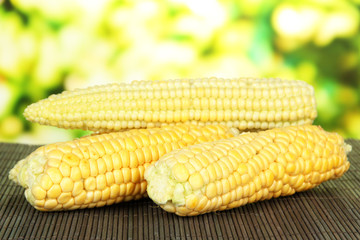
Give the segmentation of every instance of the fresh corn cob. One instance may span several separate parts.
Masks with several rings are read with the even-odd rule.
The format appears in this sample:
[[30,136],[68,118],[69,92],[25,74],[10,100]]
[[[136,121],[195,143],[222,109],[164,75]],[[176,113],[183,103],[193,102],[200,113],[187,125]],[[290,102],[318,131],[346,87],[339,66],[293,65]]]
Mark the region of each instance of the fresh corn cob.
[[183,123],[188,123],[200,125],[211,124],[219,124],[237,128],[241,130],[264,129],[294,125],[311,124],[317,115],[316,106],[313,87],[302,81],[293,81],[278,79],[255,79],[249,78],[229,79],[203,78],[163,81],[135,81],[131,83],[123,83],[91,87],[72,91],[66,91],[60,94],[51,96],[27,107],[24,113],[25,117],[30,121],[63,128],[91,130],[101,132],[118,131],[122,129],[157,127],[170,124]]
[[92,208],[140,198],[146,196],[146,188],[147,184],[144,178],[144,172],[147,167],[166,153],[178,148],[206,141],[212,141],[233,136],[237,132],[224,126],[204,126],[178,125],[161,128],[143,129],[94,135],[66,142],[46,145],[37,149],[26,158],[18,162],[9,174],[9,178],[25,188],[25,197],[36,209],[44,211],[69,210],[81,208]]
[[238,207],[245,204],[267,199],[290,195],[296,192],[308,190],[327,180],[337,178],[343,175],[350,166],[346,154],[351,151],[351,146],[346,144],[341,136],[335,133],[329,133],[316,126],[310,125],[306,126],[293,126],[280,129],[274,129],[266,131],[242,134],[237,137],[199,144],[176,150],[162,157],[145,171],[145,178],[148,183],[147,191],[150,198],[164,209],[182,216],[192,216],[214,211],[219,211]]

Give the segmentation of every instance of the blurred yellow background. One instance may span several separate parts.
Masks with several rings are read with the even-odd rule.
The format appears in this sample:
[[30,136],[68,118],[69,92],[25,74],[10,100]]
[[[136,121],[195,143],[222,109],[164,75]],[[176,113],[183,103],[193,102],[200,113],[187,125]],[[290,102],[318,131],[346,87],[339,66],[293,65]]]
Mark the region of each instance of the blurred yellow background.
[[87,133],[82,131],[66,130],[32,124],[25,120],[22,114],[26,106],[50,95],[66,90],[98,84],[123,81],[205,77],[278,77],[304,80],[314,86],[318,105],[318,117],[315,122],[328,131],[335,131],[348,138],[360,138],[360,25],[360,0],[347,1],[343,0],[268,1],[262,0],[245,1],[187,0],[157,1],[151,0],[127,1],[95,0],[91,1],[81,0],[22,0],[0,1],[0,141],[41,144],[67,140]]

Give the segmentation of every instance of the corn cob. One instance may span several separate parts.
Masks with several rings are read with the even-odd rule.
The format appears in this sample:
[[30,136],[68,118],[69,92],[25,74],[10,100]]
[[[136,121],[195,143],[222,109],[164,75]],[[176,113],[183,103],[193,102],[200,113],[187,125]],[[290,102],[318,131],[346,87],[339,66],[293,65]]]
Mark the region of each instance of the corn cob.
[[161,128],[142,129],[94,135],[66,142],[46,145],[37,149],[26,158],[18,162],[9,174],[9,178],[25,188],[25,197],[36,209],[44,211],[69,210],[83,208],[99,207],[146,196],[146,188],[147,184],[144,178],[144,172],[146,168],[164,154],[181,147],[206,141],[212,141],[233,136],[237,133],[224,126],[204,126],[178,125]]
[[219,124],[237,128],[241,130],[264,129],[294,125],[311,124],[317,115],[313,87],[301,81],[291,81],[279,79],[255,79],[249,78],[229,79],[203,78],[163,81],[135,81],[131,83],[123,83],[91,87],[72,91],[66,91],[60,94],[51,96],[27,107],[24,113],[25,117],[30,121],[63,128],[80,129],[102,132],[118,131],[122,129],[157,127],[170,124],[183,123],[188,123],[200,125],[211,124]]
[[182,216],[192,216],[214,211],[219,211],[238,207],[245,204],[267,199],[290,195],[296,192],[308,190],[327,180],[340,177],[347,171],[350,165],[346,155],[351,149],[350,145],[345,144],[341,136],[335,133],[329,133],[316,126],[294,126],[260,132],[242,134],[237,137],[199,144],[176,150],[162,157],[145,171],[145,178],[148,183],[147,191],[150,198],[164,209]]

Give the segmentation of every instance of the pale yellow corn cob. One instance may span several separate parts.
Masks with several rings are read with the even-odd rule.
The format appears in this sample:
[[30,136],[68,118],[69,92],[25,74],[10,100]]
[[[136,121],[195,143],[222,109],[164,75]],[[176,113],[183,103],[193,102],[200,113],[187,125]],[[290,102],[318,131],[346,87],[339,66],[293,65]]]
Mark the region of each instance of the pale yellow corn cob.
[[164,125],[180,123],[188,123],[200,125],[211,124],[219,124],[237,128],[241,130],[264,129],[294,125],[311,124],[317,115],[316,106],[313,87],[302,81],[293,81],[278,79],[257,79],[247,78],[231,79],[203,78],[201,79],[191,79],[160,81],[135,81],[129,84],[123,83],[91,87],[72,91],[66,91],[35,103],[27,107],[24,113],[25,117],[30,121],[63,128],[81,129],[105,132],[136,128],[159,127]]
[[144,172],[147,167],[166,153],[182,147],[206,141],[211,141],[234,136],[234,133],[224,126],[206,126],[178,125],[161,128],[143,129],[94,135],[66,142],[46,145],[39,148],[23,160],[19,161],[9,173],[9,178],[26,188],[25,193],[26,198],[36,209],[45,211],[68,210],[83,208],[97,207],[134,199],[138,199],[146,195],[146,188],[147,184],[144,178]]
[[199,144],[179,149],[165,155],[145,171],[145,178],[148,183],[147,191],[150,198],[164,209],[182,216],[192,216],[209,212],[230,209],[252,202],[294,194],[296,192],[308,190],[327,180],[340,177],[347,171],[350,165],[346,155],[351,150],[351,146],[346,144],[341,136],[335,133],[329,133],[316,126],[293,126],[280,129],[274,129],[266,131],[243,134],[233,138]]

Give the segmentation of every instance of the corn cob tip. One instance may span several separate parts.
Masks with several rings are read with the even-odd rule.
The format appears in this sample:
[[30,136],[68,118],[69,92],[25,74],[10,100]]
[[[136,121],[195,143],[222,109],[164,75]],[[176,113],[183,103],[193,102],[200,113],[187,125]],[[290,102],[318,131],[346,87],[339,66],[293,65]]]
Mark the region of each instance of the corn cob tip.
[[13,181],[21,186],[25,188],[31,188],[34,183],[37,176],[43,172],[46,160],[43,155],[39,154],[32,154],[26,158],[19,161],[9,172],[9,179]]
[[25,159],[21,159],[23,160],[18,161],[13,168],[9,171],[9,176],[8,174],[9,179],[18,184],[21,185],[18,179],[19,173],[22,168],[26,162]]
[[175,178],[171,177],[171,170],[164,162],[159,164],[157,162],[150,166],[145,172],[145,179],[152,179],[148,184],[147,189],[148,195],[155,203],[159,205],[163,205],[167,203],[167,202],[171,202],[176,205],[180,205],[185,203],[185,200],[183,192],[185,191],[181,184],[177,184]]
[[352,145],[346,143],[345,142],[343,147],[345,150],[346,154],[350,153],[352,150]]

